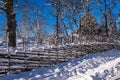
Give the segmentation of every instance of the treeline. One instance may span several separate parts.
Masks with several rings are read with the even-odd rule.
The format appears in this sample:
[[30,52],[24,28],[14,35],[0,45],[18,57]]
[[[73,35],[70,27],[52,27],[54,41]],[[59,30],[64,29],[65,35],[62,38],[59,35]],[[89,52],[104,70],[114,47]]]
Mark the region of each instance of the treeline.
[[42,42],[43,38],[49,38],[49,41],[52,41],[53,44],[57,45],[62,42],[67,43],[77,42],[84,40],[91,40],[89,41],[96,40],[100,40],[105,41],[112,40],[116,40],[120,39],[120,12],[120,0],[44,0],[43,2],[35,0],[36,1],[28,0],[1,0],[0,4],[0,8],[1,12],[0,14],[5,15],[7,20],[2,24],[1,25],[1,32],[2,36],[5,35],[7,36],[8,44],[8,46],[12,47],[16,47],[16,37],[21,37],[24,43],[27,37],[34,37],[36,40],[36,44],[38,44]]

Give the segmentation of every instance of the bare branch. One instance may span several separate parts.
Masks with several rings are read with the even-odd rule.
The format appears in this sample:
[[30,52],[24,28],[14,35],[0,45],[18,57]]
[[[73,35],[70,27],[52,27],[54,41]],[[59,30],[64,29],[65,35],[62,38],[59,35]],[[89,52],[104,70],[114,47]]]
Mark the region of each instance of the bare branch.
[[0,5],[0,10],[5,11],[6,11],[6,9]]

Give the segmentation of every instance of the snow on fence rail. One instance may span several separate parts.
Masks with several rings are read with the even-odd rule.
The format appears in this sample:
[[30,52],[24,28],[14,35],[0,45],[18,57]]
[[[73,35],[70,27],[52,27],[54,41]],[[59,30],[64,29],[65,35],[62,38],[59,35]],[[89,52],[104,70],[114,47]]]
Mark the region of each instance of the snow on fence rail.
[[64,47],[56,48],[46,49],[42,51],[37,51],[35,50],[31,52],[16,52],[16,54],[10,54],[0,53],[0,74],[5,74],[10,71],[12,71],[14,73],[18,73],[18,72],[30,70],[37,67],[46,66],[54,65],[55,64],[62,61],[66,61],[70,59],[84,55],[88,53],[97,52],[108,50],[115,48],[116,44],[96,44],[92,45],[75,45]]

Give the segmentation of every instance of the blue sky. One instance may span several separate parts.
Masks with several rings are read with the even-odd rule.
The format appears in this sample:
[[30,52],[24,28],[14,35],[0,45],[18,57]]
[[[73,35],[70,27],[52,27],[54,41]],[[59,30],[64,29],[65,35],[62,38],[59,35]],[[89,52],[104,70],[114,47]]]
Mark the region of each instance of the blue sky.
[[[53,26],[47,26],[50,28],[44,28],[49,32],[51,32],[49,33],[53,32],[54,28],[53,27],[55,24],[55,17],[53,17],[51,16],[51,12],[54,12],[52,6],[50,6],[44,5],[46,0],[29,0],[33,5],[37,5],[45,7],[44,8],[44,9],[42,13],[44,16],[45,14],[46,22],[49,24]],[[96,6],[95,4],[92,4],[94,10],[91,11],[91,14],[93,14],[97,20],[97,21],[100,25],[101,19],[101,17],[102,15],[99,9],[96,9],[95,5]],[[5,14],[2,13],[0,16],[0,27],[2,27],[2,25],[4,22],[5,20],[6,22],[6,18]],[[16,19],[17,17],[17,23],[19,27],[20,25],[21,12],[17,11],[15,12],[17,12]],[[118,7],[113,9],[113,13],[115,14],[119,12],[120,12],[120,3],[116,5]],[[116,20],[119,21],[119,19]],[[112,0],[107,0],[110,1]],[[28,6],[30,6],[29,4]]]

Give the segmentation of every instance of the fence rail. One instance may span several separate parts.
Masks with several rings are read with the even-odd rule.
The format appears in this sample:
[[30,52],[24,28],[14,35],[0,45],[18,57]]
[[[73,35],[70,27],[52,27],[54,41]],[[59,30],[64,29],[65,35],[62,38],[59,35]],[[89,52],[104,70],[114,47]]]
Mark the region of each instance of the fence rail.
[[94,44],[90,45],[75,45],[64,47],[56,48],[46,49],[42,51],[39,51],[35,50],[31,52],[16,52],[16,54],[10,54],[4,53],[0,53],[0,75],[5,74],[10,71],[12,71],[14,73],[18,73],[18,72],[30,70],[37,67],[45,66],[49,66],[54,65],[59,62],[64,61],[68,61],[66,60],[72,59],[76,57],[82,56],[89,53],[95,52],[99,52],[109,50],[114,48],[119,45],[113,44]]

